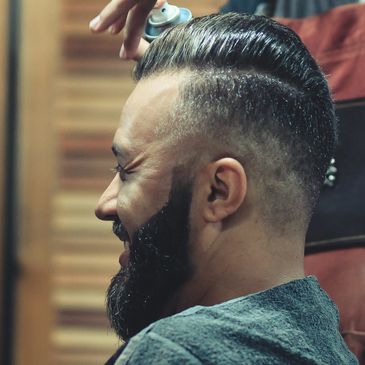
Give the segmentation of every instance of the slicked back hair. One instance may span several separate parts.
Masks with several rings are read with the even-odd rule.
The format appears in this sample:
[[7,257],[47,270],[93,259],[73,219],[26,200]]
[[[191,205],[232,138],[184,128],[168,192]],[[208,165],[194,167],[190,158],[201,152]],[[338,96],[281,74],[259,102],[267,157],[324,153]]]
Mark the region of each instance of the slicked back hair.
[[297,35],[288,28],[266,17],[230,13],[222,15],[216,14],[193,19],[189,22],[169,29],[153,42],[135,68],[134,77],[138,80],[163,73],[186,73],[179,87],[179,97],[169,118],[176,140],[199,137],[195,153],[201,155],[201,148],[211,151],[211,159],[228,156],[238,159],[245,168],[250,186],[254,187],[255,200],[263,215],[272,227],[282,230],[289,225],[306,228],[318,198],[336,141],[336,122],[333,104],[325,77]]

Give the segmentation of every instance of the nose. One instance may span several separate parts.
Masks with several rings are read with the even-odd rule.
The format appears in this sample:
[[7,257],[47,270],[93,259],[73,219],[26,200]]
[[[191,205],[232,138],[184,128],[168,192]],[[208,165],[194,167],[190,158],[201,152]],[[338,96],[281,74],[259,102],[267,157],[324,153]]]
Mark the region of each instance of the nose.
[[118,194],[120,187],[120,180],[118,174],[116,174],[112,181],[103,193],[100,198],[95,209],[95,216],[101,220],[115,220],[117,217],[117,200]]

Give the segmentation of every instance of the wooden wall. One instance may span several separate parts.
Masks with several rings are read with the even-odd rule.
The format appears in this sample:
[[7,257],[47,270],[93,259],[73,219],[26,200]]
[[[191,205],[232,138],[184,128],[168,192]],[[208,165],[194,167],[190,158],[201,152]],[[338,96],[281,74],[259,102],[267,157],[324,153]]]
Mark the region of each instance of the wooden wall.
[[23,0],[20,5],[22,22],[19,49],[20,54],[18,95],[19,119],[17,146],[19,159],[17,164],[18,200],[18,216],[19,224],[17,253],[19,265],[19,277],[17,289],[16,328],[16,364],[49,364],[51,353],[49,336],[51,332],[53,309],[50,298],[51,278],[51,253],[52,237],[50,229],[50,220],[52,216],[51,200],[56,181],[54,119],[54,90],[59,59],[58,46],[58,21],[59,13],[56,1],[51,3],[47,0],[37,0],[36,6],[32,1]]
[[[22,27],[20,89],[20,173],[18,179],[21,193],[19,210],[20,234],[18,257],[21,270],[18,288],[16,364],[21,365],[91,365],[102,364],[118,346],[118,340],[109,328],[105,315],[105,291],[113,274],[118,271],[121,245],[112,233],[111,224],[97,221],[94,215],[94,208],[99,196],[112,177],[110,170],[115,162],[110,150],[112,140],[122,106],[133,87],[131,76],[132,63],[118,60],[119,38],[107,35],[93,36],[89,33],[88,23],[106,2],[99,0],[40,0],[36,3],[24,0],[22,8]],[[181,6],[189,6],[195,16],[215,12],[224,1],[187,1],[176,1]]]
[[[6,101],[7,67],[7,47],[8,25],[7,17],[8,11],[8,0],[0,0],[0,33],[2,36],[2,40],[0,43],[0,222],[4,221],[4,213],[5,194],[4,187],[6,170],[5,172],[5,150],[6,146],[5,141],[6,141],[5,134],[6,130],[5,126],[6,122]],[[2,348],[3,340],[2,324],[3,312],[3,279],[1,271],[4,267],[0,266],[0,353],[1,354],[3,350]],[[3,237],[4,233],[4,225],[0,223],[0,265],[2,265],[3,261],[4,247]]]

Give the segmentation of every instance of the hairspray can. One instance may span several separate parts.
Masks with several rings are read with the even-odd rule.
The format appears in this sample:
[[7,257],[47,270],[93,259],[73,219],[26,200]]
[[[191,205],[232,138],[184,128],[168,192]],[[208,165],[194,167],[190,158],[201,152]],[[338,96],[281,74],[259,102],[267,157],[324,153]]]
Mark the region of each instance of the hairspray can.
[[192,14],[190,10],[186,8],[183,8],[168,4],[167,0],[163,6],[157,9],[152,10],[151,14],[148,19],[145,29],[144,38],[150,42],[157,38],[162,32],[172,26],[189,21],[192,17]]

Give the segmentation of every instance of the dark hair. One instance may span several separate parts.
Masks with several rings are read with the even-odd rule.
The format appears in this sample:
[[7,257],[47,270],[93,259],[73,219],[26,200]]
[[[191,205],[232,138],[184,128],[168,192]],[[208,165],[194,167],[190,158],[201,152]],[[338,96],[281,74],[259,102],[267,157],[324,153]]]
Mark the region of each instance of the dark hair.
[[180,86],[179,99],[169,122],[173,123],[177,136],[203,136],[202,140],[209,141],[204,148],[212,147],[217,156],[229,155],[238,159],[246,169],[250,184],[255,187],[257,202],[261,201],[262,213],[278,228],[291,222],[298,224],[298,220],[307,225],[318,198],[336,141],[336,122],[333,104],[325,77],[297,35],[287,27],[265,17],[232,13],[221,15],[213,15],[197,18],[168,30],[155,40],[135,68],[135,76],[137,80],[161,73],[187,72]]

